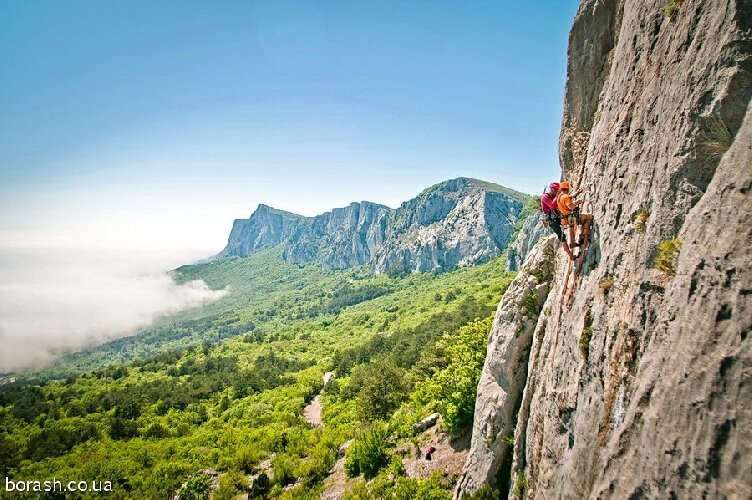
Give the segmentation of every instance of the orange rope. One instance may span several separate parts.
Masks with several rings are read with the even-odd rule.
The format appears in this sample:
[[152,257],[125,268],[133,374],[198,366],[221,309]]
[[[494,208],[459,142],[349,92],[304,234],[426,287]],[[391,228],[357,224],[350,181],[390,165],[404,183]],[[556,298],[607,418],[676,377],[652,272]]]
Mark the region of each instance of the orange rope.
[[561,320],[562,313],[563,309],[563,297],[565,294],[567,289],[570,273],[571,275],[572,264],[573,262],[570,258],[568,265],[560,299],[558,311],[558,315],[556,323],[555,338],[554,349],[551,358],[553,361],[557,349]]

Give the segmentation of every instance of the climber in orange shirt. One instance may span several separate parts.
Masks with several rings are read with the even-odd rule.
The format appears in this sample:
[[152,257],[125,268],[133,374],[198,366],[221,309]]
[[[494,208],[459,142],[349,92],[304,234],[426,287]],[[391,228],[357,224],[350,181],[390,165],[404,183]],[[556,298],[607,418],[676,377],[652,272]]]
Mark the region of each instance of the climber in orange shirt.
[[[590,217],[590,214],[580,214],[579,206],[583,204],[583,200],[574,200],[579,193],[579,191],[570,194],[571,185],[568,181],[564,181],[560,185],[559,191],[556,199],[558,211],[561,215],[561,223],[563,227],[569,227],[569,245],[571,249],[581,245],[583,242],[575,242],[575,225],[581,223],[586,219]],[[580,239],[584,238],[583,234]]]

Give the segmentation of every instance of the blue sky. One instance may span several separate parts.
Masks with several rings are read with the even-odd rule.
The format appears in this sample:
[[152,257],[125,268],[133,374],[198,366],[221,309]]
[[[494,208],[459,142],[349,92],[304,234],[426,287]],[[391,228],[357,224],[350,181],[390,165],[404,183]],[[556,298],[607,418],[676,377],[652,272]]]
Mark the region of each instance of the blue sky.
[[26,240],[220,250],[234,217],[247,217],[259,202],[308,215],[364,199],[395,206],[435,182],[459,176],[477,177],[533,193],[558,175],[557,143],[566,70],[566,41],[577,4],[575,0],[526,2],[271,1],[267,2],[122,1],[6,1],[0,2],[0,233],[21,243]]

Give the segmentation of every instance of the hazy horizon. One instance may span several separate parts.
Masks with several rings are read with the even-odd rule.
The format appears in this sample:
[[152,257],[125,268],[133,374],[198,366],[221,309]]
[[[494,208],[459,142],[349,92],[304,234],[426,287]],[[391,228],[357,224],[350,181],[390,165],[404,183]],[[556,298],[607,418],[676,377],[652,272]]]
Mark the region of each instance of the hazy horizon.
[[[395,207],[434,183],[461,176],[483,179],[534,195],[559,174],[557,147],[566,72],[567,38],[577,1],[528,3],[477,2],[471,7],[450,2],[365,4],[348,2],[232,2],[222,5],[135,1],[110,4],[78,0],[64,3],[7,1],[0,4],[0,270],[13,269],[11,256],[26,255],[23,265],[0,289],[0,310],[28,311],[27,316],[0,320],[1,365],[10,361],[9,347],[31,337],[44,344],[39,351],[65,349],[126,334],[155,315],[190,306],[204,292],[168,286],[159,278],[139,282],[154,293],[154,307],[142,304],[133,286],[139,280],[138,268],[148,269],[148,276],[163,276],[165,269],[220,252],[236,218],[247,218],[259,203],[310,216],[363,199]],[[109,304],[142,319],[96,323],[83,311],[100,309],[99,290],[123,289]],[[80,270],[81,289],[41,279],[34,269],[46,268],[50,277],[69,273],[68,265]],[[67,310],[79,311],[68,331],[35,324],[41,315],[49,325],[66,318]],[[126,262],[127,276],[107,273],[107,262]],[[50,301],[58,297],[60,308],[39,308],[35,301]],[[88,262],[99,262],[94,273],[82,272]],[[64,253],[70,257],[65,263],[50,257]],[[156,254],[187,259],[153,259]],[[78,296],[75,305],[62,299]]]
[[107,4],[80,0],[72,2],[3,2],[0,6],[0,218],[0,234],[60,233],[67,239],[90,239],[145,248],[156,247],[220,249],[235,218],[247,217],[259,202],[309,216],[365,199],[395,207],[431,184],[460,176],[475,177],[534,194],[559,173],[557,147],[566,72],[566,41],[577,2],[543,2],[535,5],[479,1],[472,9],[449,2],[357,4],[346,2],[232,2],[222,7],[141,1]]
[[225,291],[211,291],[201,281],[178,285],[163,270],[176,267],[180,260],[194,260],[194,254],[134,254],[122,251],[68,247],[49,252],[49,247],[10,248],[0,244],[0,373],[42,367],[63,352],[80,349],[131,334],[151,324],[157,317],[206,303],[224,296]]

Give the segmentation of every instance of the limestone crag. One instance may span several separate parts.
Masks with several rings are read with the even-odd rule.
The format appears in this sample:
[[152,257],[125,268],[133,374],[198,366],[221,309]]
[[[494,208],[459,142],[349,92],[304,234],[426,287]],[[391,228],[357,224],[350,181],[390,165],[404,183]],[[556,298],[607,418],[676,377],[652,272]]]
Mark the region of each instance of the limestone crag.
[[386,222],[390,209],[386,206],[368,202],[353,203],[346,208],[338,208],[316,217],[302,219],[289,239],[283,250],[283,259],[290,263],[306,263],[319,258],[324,267],[330,269],[342,269],[362,264],[370,261],[376,249],[380,248],[385,238]]
[[533,338],[534,330],[540,332],[546,320],[538,315],[550,291],[557,240],[552,235],[539,242],[530,253],[523,271],[518,274],[509,287],[498,307],[489,337],[487,356],[478,387],[471,447],[463,473],[458,482],[458,491],[474,491],[493,480],[509,448],[508,438],[514,431],[514,413],[526,382],[528,357]]
[[432,186],[394,210],[386,206],[368,202],[355,203],[311,218],[281,212],[270,214],[274,210],[261,206],[249,219],[236,221],[226,247],[218,256],[245,256],[270,246],[282,245],[282,257],[286,262],[301,264],[317,261],[326,269],[343,269],[367,263],[375,273],[389,272],[440,271],[459,266],[480,263],[497,255],[506,248],[526,196],[500,186],[472,179],[458,178]]
[[524,221],[516,237],[508,247],[507,252],[507,262],[506,266],[508,271],[516,271],[520,269],[524,262],[527,256],[532,250],[538,241],[552,232],[543,225],[543,212],[537,211],[527,216]]
[[261,203],[249,219],[235,219],[226,248],[218,255],[222,257],[244,255],[249,255],[262,249],[278,245],[289,238],[303,217],[295,214],[275,209]]
[[409,271],[434,271],[483,262],[497,255],[508,245],[517,217],[522,207],[520,201],[505,194],[480,188],[472,183],[455,180],[446,185],[430,188],[416,198],[405,203],[395,211],[388,238],[372,262],[373,269],[378,272],[402,269]]
[[[475,491],[482,482],[465,478],[512,478],[495,484],[528,498],[752,498],[752,399],[749,395],[752,378],[752,225],[752,114],[749,104],[752,93],[752,1],[686,0],[668,5],[645,0],[583,0],[570,33],[568,72],[560,146],[562,176],[584,189],[585,209],[595,216],[585,269],[569,307],[563,287],[567,262],[559,250],[553,284],[529,352],[526,382],[518,410],[500,399],[497,413],[517,415],[511,456],[503,448],[489,457],[486,444],[474,437],[460,493]],[[490,349],[484,379],[503,376],[511,362]],[[478,403],[489,406],[481,384]],[[485,421],[476,419],[475,433]],[[496,476],[511,465],[509,475]]]

